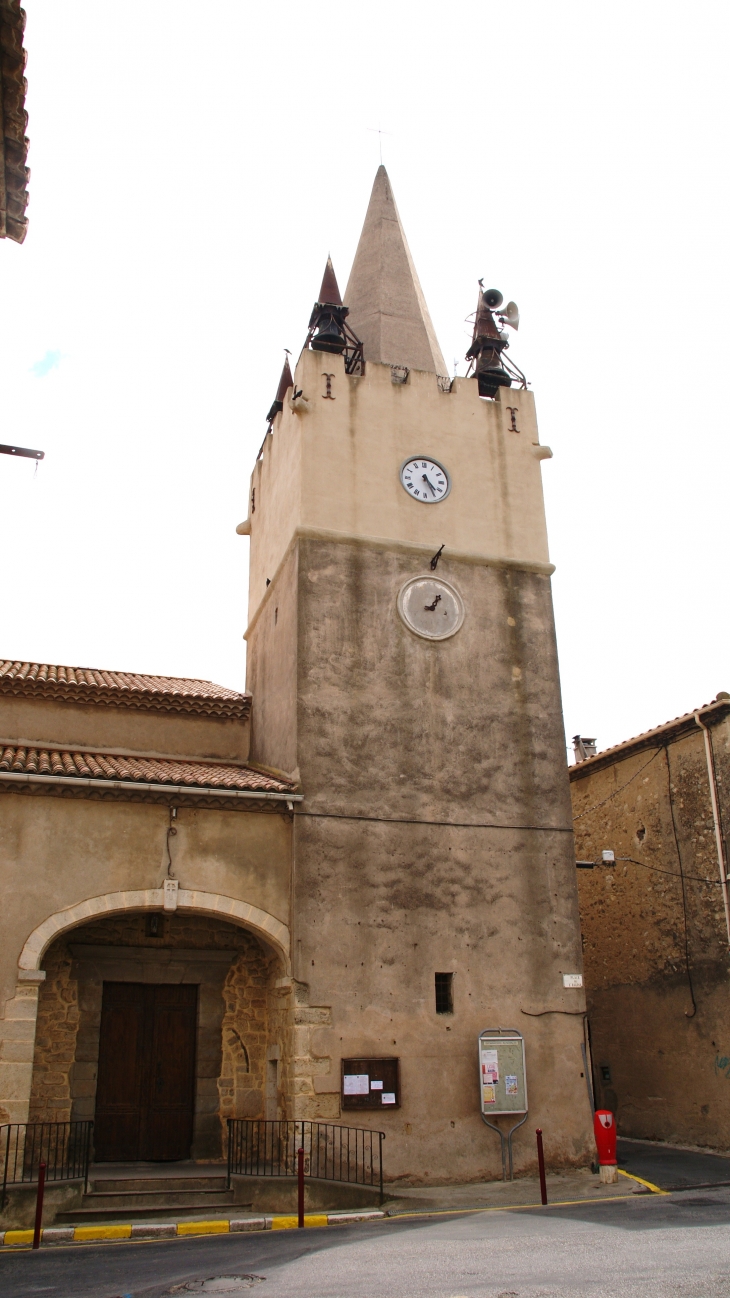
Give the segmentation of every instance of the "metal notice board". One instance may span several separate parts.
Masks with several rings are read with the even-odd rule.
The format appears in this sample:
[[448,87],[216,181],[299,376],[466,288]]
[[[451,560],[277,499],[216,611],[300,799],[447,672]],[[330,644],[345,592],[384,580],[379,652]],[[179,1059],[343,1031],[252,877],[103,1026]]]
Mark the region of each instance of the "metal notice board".
[[[501,1136],[503,1179],[513,1179],[512,1135],[526,1121],[528,1109],[524,1041],[521,1033],[514,1028],[484,1029],[478,1039],[480,1109],[482,1121]],[[492,1119],[516,1117],[521,1119],[505,1130]]]

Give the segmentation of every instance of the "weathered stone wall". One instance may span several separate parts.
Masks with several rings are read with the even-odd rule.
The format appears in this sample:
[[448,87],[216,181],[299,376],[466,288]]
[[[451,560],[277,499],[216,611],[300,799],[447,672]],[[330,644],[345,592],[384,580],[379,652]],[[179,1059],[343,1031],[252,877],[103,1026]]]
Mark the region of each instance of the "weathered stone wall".
[[[502,1175],[498,1143],[480,1120],[476,1043],[480,1029],[506,1023],[525,1032],[531,1120],[515,1138],[516,1167],[524,1170],[534,1162],[534,1125],[551,1130],[549,1157],[553,1166],[581,1165],[592,1157],[591,1117],[581,1051],[583,991],[564,987],[562,974],[582,972],[570,807],[549,582],[544,575],[453,558],[445,552],[437,570],[462,593],[468,615],[458,636],[436,644],[414,637],[397,617],[396,598],[402,583],[423,568],[422,558],[391,546],[307,538],[298,541],[298,564],[282,567],[249,640],[249,671],[256,698],[271,686],[270,667],[282,630],[297,637],[296,756],[306,800],[294,815],[291,1024],[281,1065],[289,1115],[386,1130],[387,1178],[454,1181]],[[401,1108],[340,1112],[340,1060],[360,1056],[397,1056],[401,1062]],[[455,991],[454,1015],[435,1013],[434,972],[452,971]],[[269,701],[285,705],[275,690]]]
[[[603,849],[615,851],[617,864],[577,872],[597,1101],[618,1114],[619,1130],[630,1136],[730,1148],[730,1083],[719,1063],[730,1054],[729,950],[703,736],[699,728],[668,737],[668,754],[660,736],[657,747],[617,754],[614,761],[570,768],[578,859],[600,861]],[[730,725],[722,718],[711,728],[724,826],[730,825]]]
[[222,1025],[222,1061],[218,1086],[221,1122],[224,1129],[227,1118],[259,1118],[264,1116],[264,1100],[266,1049],[268,1041],[268,1018],[267,989],[271,979],[271,959],[254,939],[242,932],[247,944],[229,968],[223,990],[225,1009]]
[[[268,1033],[268,989],[273,977],[280,971],[278,961],[246,930],[214,919],[176,914],[159,916],[161,937],[149,935],[146,914],[128,914],[85,925],[53,943],[43,962],[47,977],[40,990],[30,1114],[30,1121],[55,1121],[93,1117],[95,1098],[103,976],[136,981],[198,981],[200,990],[196,1091],[196,1139],[199,1155],[220,1155],[227,1117],[262,1117]],[[180,950],[181,958],[171,966],[164,956]]]
[[32,1087],[28,1121],[33,1122],[63,1122],[71,1119],[71,1075],[74,1063],[79,1020],[78,995],[78,981],[72,975],[72,959],[67,942],[62,939],[52,944],[44,961],[46,979],[39,991]]

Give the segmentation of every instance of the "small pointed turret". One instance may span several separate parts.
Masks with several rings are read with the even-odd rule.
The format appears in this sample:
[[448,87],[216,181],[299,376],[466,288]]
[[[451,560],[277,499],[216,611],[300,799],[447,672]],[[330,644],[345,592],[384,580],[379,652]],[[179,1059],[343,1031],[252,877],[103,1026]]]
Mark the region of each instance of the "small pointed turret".
[[342,301],[331,257],[332,256],[328,255],[326,266],[318,300],[320,304],[324,304],[342,306]]
[[363,343],[365,360],[432,372],[445,376],[447,371],[413,262],[385,168],[381,165],[377,172],[365,221],[345,294],[350,310],[348,323]]
[[277,414],[283,410],[283,403],[288,390],[293,387],[293,380],[287,355],[282,371],[275,399],[267,415],[268,422],[271,423]]
[[314,306],[309,324],[310,336],[310,345],[313,350],[339,354],[343,353],[347,345],[347,339],[343,324],[349,310],[343,305],[331,258],[328,254],[327,261],[318,300]]

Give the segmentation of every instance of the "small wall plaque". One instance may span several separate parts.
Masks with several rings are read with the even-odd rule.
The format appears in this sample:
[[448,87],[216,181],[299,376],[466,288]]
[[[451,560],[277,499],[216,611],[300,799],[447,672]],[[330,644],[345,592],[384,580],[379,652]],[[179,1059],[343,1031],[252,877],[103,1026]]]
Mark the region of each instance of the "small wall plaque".
[[164,882],[163,889],[163,907],[165,911],[176,911],[178,902],[178,894],[179,884],[178,880],[166,878]]

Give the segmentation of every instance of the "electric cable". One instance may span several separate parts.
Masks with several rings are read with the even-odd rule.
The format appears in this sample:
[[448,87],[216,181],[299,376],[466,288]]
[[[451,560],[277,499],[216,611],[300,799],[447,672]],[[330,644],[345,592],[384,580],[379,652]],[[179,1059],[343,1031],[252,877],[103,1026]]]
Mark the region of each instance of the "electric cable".
[[503,830],[566,833],[573,834],[573,827],[502,824],[491,822],[452,822],[402,817],[387,817],[342,813],[313,812],[301,810],[294,813],[294,818],[324,818],[392,824],[422,825],[426,827],[480,828]]
[[626,783],[616,789],[600,802],[591,807],[584,810],[573,817],[573,822],[585,816],[598,809],[605,804],[624,789],[638,777],[651,763],[662,750],[661,745],[655,751],[646,763],[634,773]]
[[570,1011],[562,1009],[548,1009],[538,1012],[525,1011],[521,1007],[520,1012],[524,1015],[532,1017],[539,1017],[550,1014],[560,1014],[572,1016],[579,1016],[586,1017],[589,1011]]
[[616,857],[615,861],[627,862],[635,864],[651,871],[661,873],[675,879],[679,879],[683,878],[687,881],[691,881],[698,882],[712,886],[722,886],[722,881],[718,879],[708,879],[697,876],[681,875],[673,871],[665,870],[634,858],[626,857]]
[[177,814],[177,807],[171,805],[169,813],[169,824],[166,835],[166,845],[168,860],[167,873],[167,877],[171,879],[175,878],[172,868],[173,863],[171,855],[170,838],[177,835],[177,829],[174,824]]

